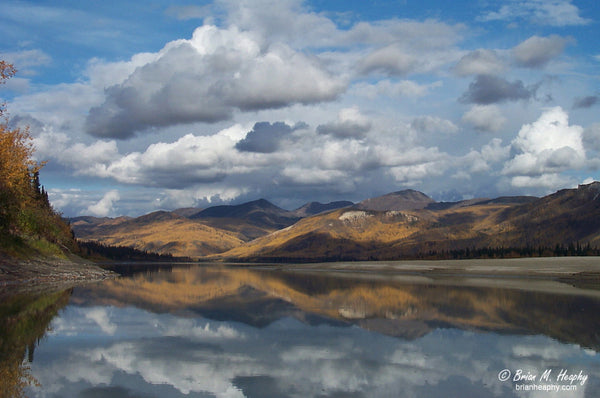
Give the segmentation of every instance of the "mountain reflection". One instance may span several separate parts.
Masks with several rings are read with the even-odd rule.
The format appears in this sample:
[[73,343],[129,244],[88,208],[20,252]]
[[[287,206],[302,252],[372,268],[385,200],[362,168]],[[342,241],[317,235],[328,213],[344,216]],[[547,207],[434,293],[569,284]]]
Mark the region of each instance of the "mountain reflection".
[[408,284],[391,281],[378,281],[328,275],[256,269],[199,266],[147,272],[103,283],[92,288],[76,289],[71,303],[86,306],[110,305],[120,307],[133,305],[156,313],[169,313],[191,317],[199,316],[222,321],[235,321],[258,327],[264,327],[284,317],[292,317],[308,324],[357,325],[362,328],[388,335],[412,339],[425,335],[438,328],[455,328],[467,330],[517,334],[544,334],[564,342],[575,343],[599,351],[600,339],[596,332],[600,329],[600,300],[591,297],[488,287],[459,287],[430,284]]
[[600,389],[600,357],[597,333],[599,302],[596,293],[576,294],[509,289],[405,283],[383,275],[332,274],[256,268],[228,268],[220,265],[147,270],[118,279],[75,288],[71,291],[30,297],[20,296],[5,298],[1,308],[0,396],[57,397],[221,397],[225,398],[312,397],[376,397],[407,396],[437,398],[452,396],[520,396],[511,381],[503,382],[497,378],[502,369],[524,369],[537,375],[548,370],[586,373],[588,382],[578,385],[577,395],[556,395],[586,397]]

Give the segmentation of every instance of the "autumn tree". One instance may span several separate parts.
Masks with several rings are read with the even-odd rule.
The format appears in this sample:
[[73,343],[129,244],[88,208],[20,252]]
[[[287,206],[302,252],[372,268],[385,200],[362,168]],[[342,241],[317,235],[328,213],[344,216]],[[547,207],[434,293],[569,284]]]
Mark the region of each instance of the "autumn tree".
[[[50,242],[70,246],[73,241],[70,229],[62,220],[49,204],[46,192],[39,182],[39,172],[44,163],[33,160],[34,148],[31,135],[28,128],[11,127],[4,102],[0,106],[0,238],[4,241],[11,236],[22,236],[38,239],[42,238]],[[15,68],[10,64],[0,60],[0,84],[3,84],[16,73]]]

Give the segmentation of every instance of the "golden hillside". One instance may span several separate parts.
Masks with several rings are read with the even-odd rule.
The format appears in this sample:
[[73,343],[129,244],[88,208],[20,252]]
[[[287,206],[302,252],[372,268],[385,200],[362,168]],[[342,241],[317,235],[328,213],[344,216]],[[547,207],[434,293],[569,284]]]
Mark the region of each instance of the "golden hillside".
[[503,227],[497,224],[498,214],[509,206],[492,204],[440,211],[421,210],[403,211],[374,211],[351,209],[343,209],[303,219],[292,226],[257,239],[222,254],[221,257],[228,259],[271,259],[284,258],[311,259],[355,259],[360,260],[394,258],[396,250],[417,247],[426,242],[460,242],[477,238],[484,234],[493,234]]
[[[422,193],[410,190],[397,192],[338,209],[299,219],[297,214],[279,208],[264,200],[233,206],[219,206],[207,209],[187,218],[172,212],[160,211],[136,218],[96,219],[89,217],[82,217],[72,220],[72,226],[78,239],[98,241],[105,244],[133,247],[142,250],[187,257],[234,261],[317,261],[356,260],[383,260],[422,257],[439,258],[460,251],[511,248],[507,255],[520,255],[519,250],[530,250],[523,254],[552,255],[555,247],[564,247],[577,243],[595,248],[600,245],[600,183],[593,183],[574,189],[563,190],[542,198],[523,197],[488,199],[476,199],[452,203],[435,202]],[[379,210],[384,206],[395,210]]]
[[596,246],[600,243],[600,183],[593,183],[574,189],[561,191],[543,198],[525,203],[512,203],[508,200],[484,200],[462,206],[448,206],[439,210],[428,207],[403,211],[381,211],[347,208],[303,219],[294,225],[235,248],[218,256],[227,260],[262,261],[300,261],[377,260],[411,258],[419,256],[434,256],[443,252],[471,249],[510,247],[515,248],[534,248],[541,251],[550,250],[557,245],[567,246],[576,242]]
[[183,257],[200,257],[210,254],[224,251],[240,245],[243,241],[238,234],[228,231],[211,227],[200,222],[180,217],[164,217],[145,222],[135,219],[108,219],[91,227],[82,225],[85,221],[80,220],[71,224],[74,230],[79,231],[78,238],[84,240],[93,240],[104,244],[118,246],[126,246],[161,254],[170,254]]

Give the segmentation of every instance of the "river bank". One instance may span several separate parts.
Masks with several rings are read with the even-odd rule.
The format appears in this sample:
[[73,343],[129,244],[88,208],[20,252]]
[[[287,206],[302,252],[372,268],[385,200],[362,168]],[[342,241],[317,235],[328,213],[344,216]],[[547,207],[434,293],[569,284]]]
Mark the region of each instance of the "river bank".
[[66,258],[60,258],[36,257],[23,260],[14,258],[0,254],[0,295],[22,292],[32,292],[71,287],[78,284],[103,280],[116,277],[116,273],[101,268],[90,262],[75,256],[70,256]]

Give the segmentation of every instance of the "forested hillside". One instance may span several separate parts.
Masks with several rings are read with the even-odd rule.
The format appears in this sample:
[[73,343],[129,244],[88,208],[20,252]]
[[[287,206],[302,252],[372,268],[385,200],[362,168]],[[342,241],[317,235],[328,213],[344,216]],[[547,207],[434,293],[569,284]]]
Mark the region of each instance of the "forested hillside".
[[[32,139],[27,129],[10,128],[5,102],[0,107],[0,255],[23,258],[32,255],[62,255],[77,248],[70,228],[50,205],[46,191],[40,184],[39,175],[44,163],[34,160]],[[0,60],[0,84],[3,84],[17,72],[11,64]]]

